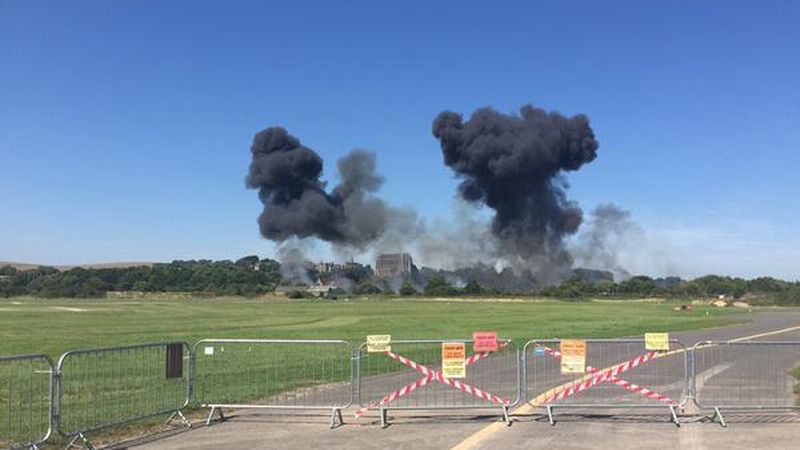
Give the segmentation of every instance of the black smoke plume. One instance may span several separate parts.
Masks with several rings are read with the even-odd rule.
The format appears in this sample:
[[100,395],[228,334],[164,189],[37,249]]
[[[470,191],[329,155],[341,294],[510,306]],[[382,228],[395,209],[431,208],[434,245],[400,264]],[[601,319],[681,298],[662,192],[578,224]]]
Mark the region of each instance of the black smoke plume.
[[582,210],[566,196],[567,183],[563,176],[564,172],[575,171],[596,158],[598,145],[587,117],[583,115],[567,117],[528,105],[521,108],[519,115],[502,114],[489,108],[477,109],[466,122],[458,113],[446,111],[439,114],[433,122],[433,134],[440,142],[445,164],[453,170],[462,181],[459,187],[460,197],[469,202],[484,204],[496,211],[491,226],[493,235],[499,240],[501,254],[513,256],[511,264],[531,269],[547,282],[558,278],[572,266],[572,257],[564,247],[564,238],[577,232],[582,220]]
[[272,127],[256,134],[251,147],[252,159],[246,182],[248,188],[259,190],[259,198],[265,207],[258,220],[261,233],[265,238],[281,242],[294,237],[299,238],[315,237],[345,247],[362,248],[381,236],[387,225],[389,210],[383,201],[370,195],[381,187],[384,179],[375,173],[375,154],[363,151],[354,151],[337,162],[341,182],[330,193],[326,192],[326,183],[320,180],[323,170],[323,161],[317,153],[301,144],[299,140],[280,127]]

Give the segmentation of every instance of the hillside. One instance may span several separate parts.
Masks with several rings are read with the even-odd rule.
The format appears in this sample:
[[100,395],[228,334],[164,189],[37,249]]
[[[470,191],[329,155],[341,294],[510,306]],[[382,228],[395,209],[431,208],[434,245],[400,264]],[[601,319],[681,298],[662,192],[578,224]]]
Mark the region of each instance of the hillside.
[[139,267],[144,266],[149,267],[153,266],[154,262],[117,262],[77,265],[61,265],[49,266],[45,264],[35,264],[15,262],[5,261],[0,261],[0,267],[10,266],[15,268],[18,270],[31,270],[41,266],[53,267],[61,271],[64,271],[79,267],[86,269],[99,269],[122,268]]

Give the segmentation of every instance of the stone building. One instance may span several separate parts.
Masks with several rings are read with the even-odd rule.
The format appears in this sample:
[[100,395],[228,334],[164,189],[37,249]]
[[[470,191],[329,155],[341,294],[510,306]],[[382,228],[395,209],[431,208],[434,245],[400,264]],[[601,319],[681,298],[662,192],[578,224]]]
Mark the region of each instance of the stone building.
[[404,253],[397,253],[395,254],[382,254],[377,257],[375,268],[375,275],[380,278],[385,278],[397,276],[409,276],[412,272],[413,262],[410,254]]

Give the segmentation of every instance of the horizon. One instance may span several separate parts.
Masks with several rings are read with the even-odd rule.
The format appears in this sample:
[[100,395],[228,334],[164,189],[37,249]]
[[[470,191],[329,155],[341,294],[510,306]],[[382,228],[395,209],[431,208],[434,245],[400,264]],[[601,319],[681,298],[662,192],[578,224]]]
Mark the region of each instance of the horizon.
[[[149,267],[160,264],[167,265],[176,262],[196,261],[223,262],[235,263],[239,259],[252,256],[258,257],[260,261],[270,260],[280,262],[279,260],[255,254],[251,255],[243,255],[237,258],[211,259],[198,259],[163,261],[127,261],[58,265],[39,264],[13,261],[0,261],[0,268],[10,266],[20,270],[30,270],[43,267],[51,267],[62,271],[66,271],[78,268],[98,270],[139,267]],[[800,278],[788,279],[766,275],[752,278],[713,273],[709,273],[687,278],[676,275],[667,274],[658,276],[650,276],[645,274],[631,273],[628,277],[620,279],[610,270],[574,266],[573,271],[584,270],[609,273],[613,275],[613,283],[620,283],[629,279],[643,276],[658,280],[665,280],[673,278],[677,278],[683,281],[691,281],[705,277],[726,277],[736,279],[754,280],[760,278],[771,278],[790,283],[800,283]],[[307,259],[305,262],[309,264],[344,264],[352,261],[346,259],[342,260]],[[412,262],[413,266],[419,269],[428,269],[450,271],[441,267],[421,265]],[[355,262],[374,269],[375,261]]]
[[[335,185],[336,160],[357,147],[374,151],[385,183],[378,195],[394,207],[413,207],[428,225],[446,227],[454,221],[458,180],[442,162],[441,148],[431,133],[431,123],[442,109],[468,115],[485,105],[507,114],[528,103],[566,115],[587,114],[599,142],[597,160],[569,175],[567,196],[584,210],[584,226],[594,208],[611,202],[630,212],[638,230],[614,245],[622,266],[633,274],[689,279],[708,274],[749,278],[769,276],[791,281],[800,279],[800,209],[791,207],[800,195],[796,175],[800,124],[800,32],[793,20],[800,11],[795,2],[619,3],[617,8],[580,1],[580,7],[515,3],[506,9],[467,1],[456,8],[418,3],[401,7],[362,2],[339,5],[267,5],[252,1],[223,6],[209,1],[188,10],[173,2],[155,9],[141,2],[3,3],[0,16],[1,97],[0,108],[0,260],[49,265],[79,265],[197,259],[234,260],[249,254],[278,259],[277,245],[260,237],[257,218],[262,208],[256,192],[245,188],[253,135],[267,126],[283,126],[324,159],[323,179]],[[309,260],[374,262],[374,252],[344,254],[327,244],[307,242]],[[482,221],[491,213],[485,206],[470,211]],[[566,240],[576,246],[580,233]]]

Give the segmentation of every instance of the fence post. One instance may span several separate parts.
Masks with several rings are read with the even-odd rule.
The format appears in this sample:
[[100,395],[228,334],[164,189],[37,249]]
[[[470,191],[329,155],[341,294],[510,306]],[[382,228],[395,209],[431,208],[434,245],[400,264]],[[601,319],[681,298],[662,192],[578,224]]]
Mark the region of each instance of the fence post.
[[686,365],[687,363],[686,371],[687,377],[686,384],[686,399],[681,403],[684,404],[690,400],[694,401],[696,397],[696,375],[695,352],[695,346],[692,346],[687,352]]

